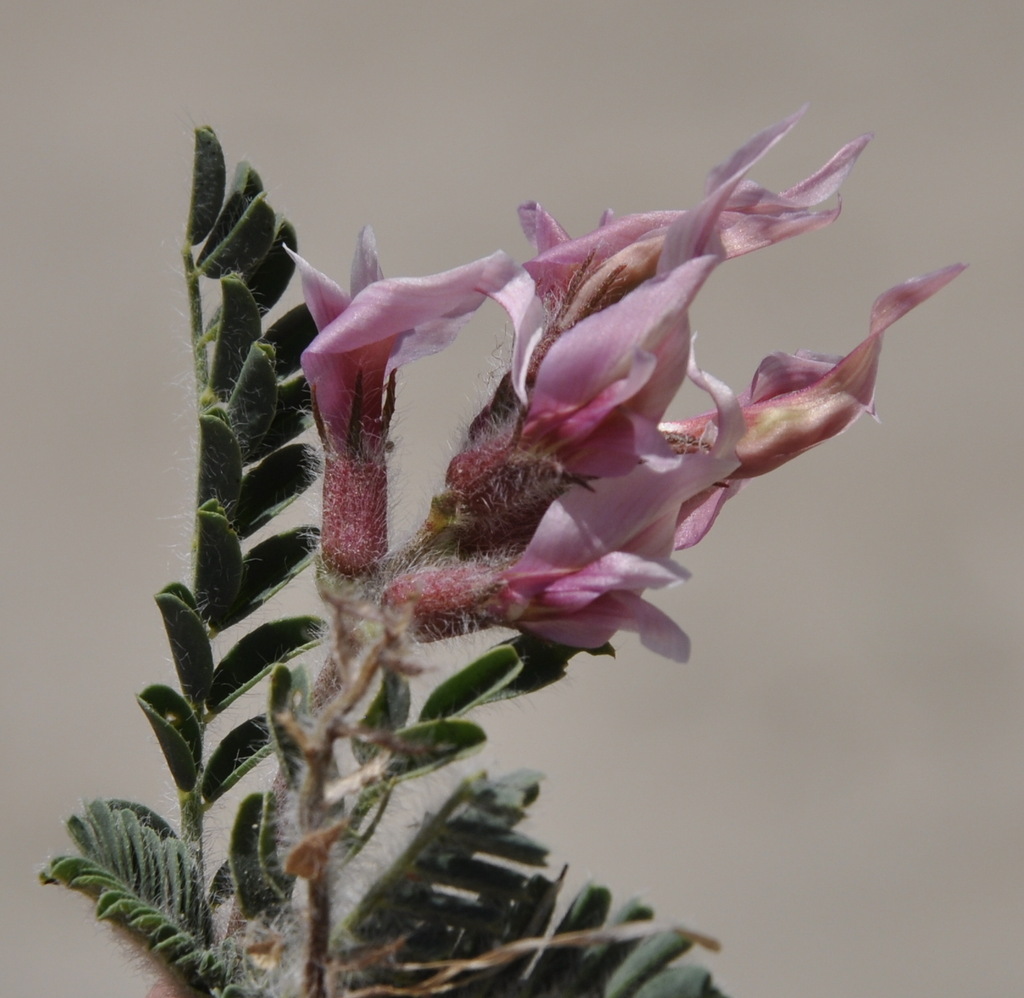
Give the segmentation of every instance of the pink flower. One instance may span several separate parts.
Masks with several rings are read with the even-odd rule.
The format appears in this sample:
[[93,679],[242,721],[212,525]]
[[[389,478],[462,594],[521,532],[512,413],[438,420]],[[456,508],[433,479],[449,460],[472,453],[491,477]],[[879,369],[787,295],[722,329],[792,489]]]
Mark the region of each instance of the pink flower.
[[549,502],[523,551],[502,560],[499,553],[415,569],[395,577],[384,594],[385,603],[411,602],[419,636],[430,640],[493,625],[513,626],[568,645],[587,648],[599,647],[620,629],[637,631],[644,645],[679,662],[688,657],[688,639],[672,620],[641,597],[642,590],[676,584],[686,578],[685,571],[671,562],[680,504],[692,496],[699,495],[736,469],[735,445],[745,429],[739,407],[729,390],[690,363],[690,377],[714,397],[722,432],[708,450],[677,456],[662,452],[634,465],[628,474],[592,480]]
[[[591,237],[556,244],[558,249],[576,258],[576,265],[545,328],[530,345],[517,345],[512,380],[526,408],[518,447],[549,455],[571,474],[594,476],[625,474],[646,456],[663,450],[655,427],[681,385],[687,369],[690,340],[688,309],[698,291],[725,253],[721,240],[724,210],[745,186],[744,174],[795,125],[796,115],[756,135],[709,175],[706,198],[692,211],[668,213],[673,219],[653,237],[645,228],[642,237],[609,254],[609,250],[634,232],[635,215],[597,230],[597,235],[612,234],[616,239],[595,242]],[[547,263],[537,266],[543,255],[525,265],[538,281],[546,280]],[[552,238],[554,220],[541,227],[544,242]]]
[[[732,258],[829,224],[839,216],[840,206],[819,212],[811,210],[836,194],[871,136],[863,135],[842,147],[828,162],[806,179],[777,195],[751,181],[744,181],[733,188],[715,223],[725,257]],[[657,257],[667,229],[686,212],[677,210],[648,212],[616,218],[606,210],[597,229],[574,240],[540,204],[529,201],[520,207],[520,222],[527,237],[537,250],[537,256],[523,265],[534,278],[542,298],[561,298],[574,286],[579,286],[581,268],[591,274],[624,249]],[[706,190],[711,193],[740,171],[742,160],[755,161],[792,129],[806,109],[759,133],[726,161],[709,173]]]
[[640,597],[644,589],[675,585],[688,575],[670,560],[680,488],[692,487],[688,459],[669,456],[635,468],[631,474],[598,482],[591,488],[576,487],[548,507],[524,553],[503,567],[487,560],[454,562],[441,566],[430,566],[398,576],[385,591],[384,602],[394,604],[410,602],[419,637],[431,640],[495,625],[516,627],[571,646],[589,648],[601,646],[620,629],[636,630],[646,646],[681,662],[689,654],[687,637],[671,619]]
[[[321,333],[303,356],[327,453],[324,499],[324,562],[338,575],[369,575],[384,605],[408,605],[417,634],[426,641],[497,625],[519,628],[551,641],[588,649],[602,645],[619,630],[634,630],[647,647],[676,660],[686,659],[689,643],[678,625],[644,599],[644,591],[678,584],[687,574],[670,560],[673,551],[699,542],[726,502],[749,481],[843,430],[863,412],[871,412],[882,336],[891,323],[948,283],[963,268],[953,266],[895,287],[875,301],[868,338],[845,358],[774,354],[759,365],[749,391],[739,398],[694,364],[688,309],[716,265],[729,258],[829,224],[840,209],[815,210],[841,186],[869,137],[850,142],[809,178],[777,195],[746,179],[747,172],[796,124],[801,112],[759,133],[709,174],[704,198],[694,209],[604,218],[596,231],[574,240],[535,202],[520,208],[521,221],[538,254],[521,268],[500,253],[433,277],[387,281],[381,277],[370,235],[364,232],[353,268],[353,298],[300,260],[306,296]],[[396,371],[400,364],[443,348],[486,296],[502,304],[514,333],[511,361],[492,397],[474,419],[419,532],[402,548],[387,555],[386,450]],[[686,376],[713,398],[714,410],[681,422],[663,422],[667,408]]]
[[400,365],[443,349],[488,295],[499,301],[518,318],[518,311],[533,306],[533,286],[528,276],[510,257],[500,252],[467,265],[427,278],[383,279],[371,229],[361,232],[352,269],[352,297],[297,255],[305,299],[320,333],[301,357],[325,449],[324,503],[320,550],[327,569],[341,575],[362,575],[380,561],[388,547],[386,453],[389,425],[394,406],[394,375]]
[[[875,381],[884,332],[891,324],[941,289],[964,269],[963,265],[953,265],[903,283],[882,294],[873,304],[869,336],[843,359],[801,351],[792,355],[777,352],[761,361],[748,391],[740,399],[745,430],[735,448],[740,467],[701,497],[694,497],[682,512],[677,547],[689,547],[707,532],[727,498],[734,495],[742,481],[768,472],[843,431],[864,412],[874,414]],[[716,439],[719,416],[715,411],[680,422],[665,422],[659,427],[675,452],[682,454],[699,452]]]
[[688,310],[692,300],[719,260],[711,254],[684,262],[663,277],[649,279],[619,301],[581,320],[557,339],[540,363],[529,396],[517,445],[523,450],[548,457],[570,474],[588,476],[626,475],[646,455],[664,449],[655,427],[685,378],[690,342]]
[[385,443],[393,404],[392,375],[405,363],[440,351],[452,341],[460,328],[489,295],[517,316],[533,303],[533,286],[527,275],[507,254],[500,252],[440,274],[422,278],[382,279],[372,231],[367,227],[361,234],[352,271],[352,297],[297,255],[305,298],[320,333],[302,355],[303,368],[311,386],[318,415],[324,429],[326,446],[353,456],[369,456],[380,451]]
[[[524,546],[550,503],[579,479],[627,474],[649,456],[669,453],[657,426],[686,375],[690,347],[689,306],[712,270],[727,255],[721,241],[723,211],[737,199],[775,225],[785,215],[789,234],[818,224],[819,217],[798,206],[833,192],[857,154],[848,149],[791,195],[771,195],[743,180],[746,172],[794,126],[798,114],[756,135],[709,175],[707,197],[691,211],[658,213],[652,235],[651,216],[632,216],[598,230],[598,239],[569,240],[553,220],[537,208],[524,210],[528,231],[545,251],[524,266],[549,290],[543,307],[523,308],[513,319],[515,338],[510,370],[494,398],[471,426],[467,442],[448,467],[448,491],[437,499],[423,535],[434,547],[472,556],[500,544]],[[553,272],[562,285],[554,293]]]
[[690,642],[677,624],[641,596],[643,590],[675,585],[689,576],[670,560],[681,497],[703,491],[731,464],[687,458],[651,459],[624,476],[598,480],[588,488],[575,487],[551,505],[522,556],[499,576],[502,584],[488,605],[494,621],[514,625],[552,641],[588,649],[602,645],[621,629],[636,631],[645,646],[678,662],[687,660]]

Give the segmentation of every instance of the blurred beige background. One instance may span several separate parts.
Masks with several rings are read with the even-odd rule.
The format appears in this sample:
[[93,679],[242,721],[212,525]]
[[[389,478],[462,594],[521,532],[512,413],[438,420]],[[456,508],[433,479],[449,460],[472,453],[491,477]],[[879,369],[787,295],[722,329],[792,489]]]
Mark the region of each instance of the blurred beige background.
[[[432,273],[500,248],[527,256],[514,207],[537,197],[576,235],[588,231],[606,206],[624,212],[692,205],[708,168],[761,128],[810,100],[810,114],[753,174],[777,189],[806,176],[845,141],[869,129],[877,135],[845,187],[845,214],[832,228],[733,263],[717,273],[695,309],[702,365],[739,388],[771,349],[845,352],[864,336],[872,298],[901,279],[962,259],[972,268],[889,334],[878,388],[883,427],[868,422],[750,489],[729,507],[709,539],[683,559],[695,578],[660,600],[692,635],[694,658],[682,667],[651,658],[623,639],[618,661],[580,661],[563,687],[485,717],[494,769],[533,765],[550,776],[531,831],[571,862],[575,884],[589,874],[723,940],[725,951],[707,962],[735,998],[1002,995],[1024,993],[1024,824],[1019,401],[1024,358],[1021,189],[1024,8],[1015,0],[812,3],[807,0],[631,3],[569,2],[269,3],[5,3],[0,38],[3,121],[3,568],[3,876],[0,975],[7,996],[141,998],[148,985],[75,896],[34,884],[39,863],[66,845],[61,822],[82,797],[119,794],[171,809],[168,780],[133,693],[171,672],[151,594],[182,571],[188,538],[191,414],[179,255],[194,123],[215,125],[231,159],[252,158],[316,266],[344,276],[358,227],[373,222],[388,275]],[[469,414],[502,323],[494,309],[450,353],[409,371],[401,427],[412,476],[401,497],[419,511],[444,456],[449,422]]]

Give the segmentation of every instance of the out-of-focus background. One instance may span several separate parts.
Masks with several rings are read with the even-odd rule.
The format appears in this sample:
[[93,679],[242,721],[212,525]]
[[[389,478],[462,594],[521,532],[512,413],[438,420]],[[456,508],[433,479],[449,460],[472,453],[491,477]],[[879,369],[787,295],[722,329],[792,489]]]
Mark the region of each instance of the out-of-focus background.
[[[35,884],[38,864],[67,845],[61,821],[85,796],[118,795],[173,808],[162,760],[132,694],[172,673],[151,594],[185,570],[192,420],[178,250],[188,195],[192,125],[215,125],[230,159],[252,158],[311,261],[344,281],[357,229],[373,222],[388,275],[434,273],[501,248],[526,257],[514,207],[536,197],[575,235],[591,229],[606,206],[620,213],[692,205],[708,170],[753,133],[810,101],[806,119],[752,174],[776,190],[803,178],[858,133],[877,133],[844,189],[844,215],[834,227],[731,263],[716,273],[694,309],[702,366],[741,389],[762,356],[778,348],[844,353],[864,336],[873,297],[902,279],[963,259],[971,269],[889,333],[879,383],[880,427],[869,422],[754,485],[728,507],[710,537],[683,558],[694,579],[659,599],[693,637],[694,655],[685,667],[655,659],[624,638],[617,660],[578,660],[567,684],[484,716],[494,770],[531,765],[549,774],[531,831],[572,864],[574,884],[589,875],[723,940],[724,952],[708,959],[723,989],[738,998],[1003,995],[1024,993],[1024,673],[1022,669],[1019,397],[1024,364],[1021,165],[1024,8],[1015,0],[812,3],[807,0],[631,3],[547,2],[60,3],[6,4],[0,43],[3,377],[3,878],[0,956],[5,995],[141,998],[149,984],[73,894]],[[410,477],[399,493],[414,517],[444,465],[449,427],[470,414],[504,325],[497,308],[483,314],[452,351],[408,370],[400,426]]]

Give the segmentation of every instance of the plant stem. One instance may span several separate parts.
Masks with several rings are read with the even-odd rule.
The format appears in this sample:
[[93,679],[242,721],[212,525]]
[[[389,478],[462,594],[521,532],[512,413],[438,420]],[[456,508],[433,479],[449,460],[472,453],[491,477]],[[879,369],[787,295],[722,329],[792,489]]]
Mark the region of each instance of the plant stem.
[[188,300],[194,365],[196,380],[197,399],[202,410],[204,398],[208,386],[209,376],[208,363],[204,338],[201,294],[199,289],[200,275],[195,266],[190,247],[183,249],[183,260]]
[[[307,878],[308,900],[306,950],[303,977],[305,998],[328,998],[326,970],[331,920],[329,865],[325,858]],[[303,835],[314,834],[323,828],[326,816],[324,789],[333,757],[331,740],[318,738],[319,744],[306,752],[307,772],[300,791],[299,808],[299,824]]]
[[205,879],[203,860],[203,809],[202,796],[199,790],[195,790],[179,794],[179,802],[182,838],[192,847],[201,876]]
[[[195,266],[190,245],[183,248],[183,263],[189,307],[191,340],[195,370],[197,407],[201,414],[204,404],[204,395],[208,390],[209,373],[203,334],[202,302],[199,281],[199,275]],[[203,854],[203,800],[198,785],[191,791],[179,795],[181,831],[183,837],[192,847],[201,875],[205,881]],[[197,468],[202,468],[205,455],[199,454]],[[201,728],[205,733],[206,721],[200,716],[199,721]]]

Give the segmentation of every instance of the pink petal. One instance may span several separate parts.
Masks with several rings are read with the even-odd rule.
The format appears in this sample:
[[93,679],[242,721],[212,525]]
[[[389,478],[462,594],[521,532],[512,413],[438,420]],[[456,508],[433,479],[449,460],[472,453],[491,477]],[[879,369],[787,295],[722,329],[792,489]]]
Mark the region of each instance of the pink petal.
[[766,128],[751,138],[725,161],[712,169],[707,178],[705,189],[707,196],[726,187],[734,187],[751,166],[761,158],[795,126],[806,112],[808,105],[805,105],[795,113],[775,124]]
[[967,267],[963,264],[955,264],[907,281],[888,290],[878,297],[873,306],[871,316],[871,335],[879,335],[893,323],[919,304],[926,300],[951,281]]
[[530,201],[520,205],[518,211],[521,227],[525,236],[538,253],[542,253],[553,247],[569,240],[569,235],[550,214],[538,202]]
[[676,550],[681,550],[694,546],[710,531],[725,503],[741,490],[750,480],[740,479],[730,481],[724,486],[714,486],[683,503],[680,509],[674,545]]
[[722,226],[719,234],[726,256],[730,259],[827,226],[840,216],[841,204],[832,209],[812,212],[808,211],[788,212],[777,215],[763,214],[745,214],[726,210],[721,214]]
[[304,298],[318,330],[322,330],[345,311],[351,300],[349,296],[341,287],[314,268],[302,257],[291,251],[286,245],[285,250],[294,260],[299,270]]
[[637,349],[658,353],[660,363],[658,397],[650,403],[663,412],[684,377],[689,345],[686,333],[686,313],[695,296],[717,263],[715,257],[698,258],[658,280],[647,281],[618,302],[585,318],[558,338],[540,364],[530,404],[540,409],[548,400],[565,407],[585,404],[611,382],[625,376]]
[[546,639],[575,647],[590,648],[599,647],[611,639],[620,629],[636,631],[645,647],[674,661],[685,662],[689,656],[689,639],[672,619],[634,593],[618,592],[605,594],[577,613],[563,617],[524,621],[520,627]]
[[353,297],[371,284],[381,280],[383,276],[379,262],[374,232],[370,226],[365,226],[360,232],[351,268],[350,290]]
[[557,578],[545,587],[545,602],[564,608],[578,608],[604,592],[619,589],[637,590],[675,585],[689,577],[687,571],[666,558],[648,558],[625,551],[612,551],[573,573]]
[[809,177],[783,192],[775,194],[754,183],[746,181],[737,188],[729,204],[729,208],[766,213],[774,213],[814,207],[836,194],[850,173],[857,159],[873,136],[865,134],[848,143],[835,153],[831,159]]

